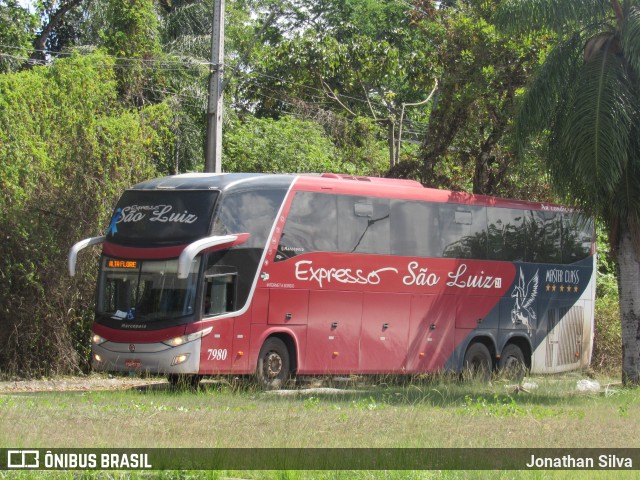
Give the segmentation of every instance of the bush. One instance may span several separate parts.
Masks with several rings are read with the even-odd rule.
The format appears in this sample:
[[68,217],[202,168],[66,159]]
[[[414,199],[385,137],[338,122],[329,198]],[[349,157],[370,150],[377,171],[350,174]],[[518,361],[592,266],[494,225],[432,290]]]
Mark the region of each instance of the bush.
[[619,309],[618,285],[615,273],[616,266],[611,254],[609,245],[603,227],[598,227],[598,266],[596,288],[594,349],[592,360],[592,368],[607,373],[619,373],[622,365],[621,325]]
[[595,326],[594,349],[592,360],[592,368],[603,373],[620,373],[622,362],[621,327],[618,301],[617,297],[609,297],[597,298],[595,308]]
[[[92,262],[89,253],[80,263],[79,275],[73,281],[69,279],[66,266],[67,251],[76,241],[103,233],[115,202],[124,188],[143,179],[156,176],[155,155],[164,150],[155,128],[149,125],[142,112],[124,110],[119,106],[112,60],[99,54],[58,60],[48,67],[37,67],[27,72],[0,75],[0,239],[0,346],[0,371],[19,376],[45,375],[76,372],[88,369],[89,329],[93,315],[97,249]],[[156,127],[161,121],[155,117],[153,123]]]
[[322,127],[311,121],[299,120],[292,117],[283,117],[278,120],[248,116],[240,120],[234,121],[225,133],[223,166],[225,171],[238,172],[287,173],[323,172],[356,173],[356,167],[352,164],[340,161],[338,150],[324,132]]

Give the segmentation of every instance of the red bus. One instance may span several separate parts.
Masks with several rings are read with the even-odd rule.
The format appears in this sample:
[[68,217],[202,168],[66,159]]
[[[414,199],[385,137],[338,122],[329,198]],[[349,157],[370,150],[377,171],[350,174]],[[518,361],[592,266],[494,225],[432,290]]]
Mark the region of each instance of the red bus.
[[489,372],[498,369],[525,368],[534,373],[561,372],[589,365],[592,350],[595,288],[594,223],[568,208],[548,204],[517,201],[426,188],[414,181],[335,175],[187,174],[145,181],[125,191],[117,204],[106,235],[80,241],[69,252],[69,273],[74,274],[78,251],[88,245],[102,243],[95,322],[92,327],[92,365],[97,371],[148,372],[196,382],[204,375],[255,374],[265,387],[282,386],[292,375],[417,374],[444,370]]

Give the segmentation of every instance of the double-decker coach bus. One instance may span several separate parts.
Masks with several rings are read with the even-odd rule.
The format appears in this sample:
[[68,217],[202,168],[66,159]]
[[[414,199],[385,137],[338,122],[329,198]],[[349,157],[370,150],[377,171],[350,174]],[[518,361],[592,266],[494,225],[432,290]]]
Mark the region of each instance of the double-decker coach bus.
[[88,245],[102,243],[95,322],[92,327],[92,365],[98,371],[149,372],[197,382],[203,375],[254,374],[265,387],[280,387],[291,375],[354,374],[416,374],[443,370],[490,372],[497,369],[525,368],[535,373],[561,372],[586,366],[590,363],[594,317],[595,267],[593,223],[572,210],[555,205],[510,200],[425,188],[413,181],[335,175],[187,174],[146,181],[126,190],[117,204],[106,235],[77,242],[69,254],[70,273],[74,275],[77,253]]

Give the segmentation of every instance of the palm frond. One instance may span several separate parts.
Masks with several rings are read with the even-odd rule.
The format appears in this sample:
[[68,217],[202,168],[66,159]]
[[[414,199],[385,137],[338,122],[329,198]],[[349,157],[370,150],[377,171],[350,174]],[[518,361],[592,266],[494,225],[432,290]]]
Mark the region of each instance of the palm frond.
[[210,35],[212,27],[212,12],[211,5],[207,2],[201,2],[182,5],[177,8],[166,18],[164,28],[165,42],[169,42],[183,35]]
[[585,25],[602,22],[611,12],[610,0],[507,0],[500,5],[494,17],[496,24],[504,31],[511,33],[525,33],[542,30],[549,30],[564,34],[568,30],[574,31],[574,25]]
[[554,130],[549,155],[550,166],[555,180],[562,184],[570,197],[588,207],[608,205],[623,187],[624,176],[629,166],[629,151],[635,104],[632,84],[622,58],[611,49],[605,48],[581,68],[568,98],[562,105]]
[[625,21],[621,34],[621,42],[624,53],[625,56],[634,70],[636,75],[640,76],[640,7],[634,6],[629,9]]
[[573,78],[582,61],[582,48],[584,41],[582,37],[576,33],[567,40],[561,43],[550,51],[531,84],[528,87],[520,105],[516,119],[516,138],[519,150],[522,152],[530,137],[542,133],[552,124],[559,100],[566,97],[566,90],[570,88],[573,83]]
[[[635,93],[636,97],[635,102],[636,108],[631,123],[630,145],[628,151],[627,165],[622,177],[621,187],[610,203],[608,217],[620,221],[625,222],[630,225],[640,226],[640,182],[638,182],[640,174],[640,93],[637,89]],[[640,236],[636,239],[640,243]]]
[[199,59],[199,61],[208,61],[210,57],[211,39],[209,34],[205,35],[183,35],[165,44],[165,50],[175,55],[177,54]]

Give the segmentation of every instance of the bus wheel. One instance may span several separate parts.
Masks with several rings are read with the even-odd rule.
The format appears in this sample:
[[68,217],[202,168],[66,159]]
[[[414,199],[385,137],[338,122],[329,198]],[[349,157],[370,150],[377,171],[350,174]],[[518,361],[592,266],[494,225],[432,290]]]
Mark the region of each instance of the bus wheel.
[[463,379],[472,381],[477,380],[487,382],[491,379],[492,365],[491,355],[487,347],[483,343],[477,342],[469,346],[464,356],[463,371]]
[[527,369],[522,350],[516,344],[508,344],[503,350],[498,365],[501,375],[510,380],[517,381],[521,381],[525,376]]
[[179,374],[169,374],[167,378],[171,387],[176,390],[197,389],[199,385],[201,379],[199,375]]
[[278,338],[273,337],[266,340],[261,349],[259,355],[256,373],[257,379],[261,386],[266,389],[278,389],[284,386],[290,375],[290,364],[289,353],[287,348],[283,341]]

